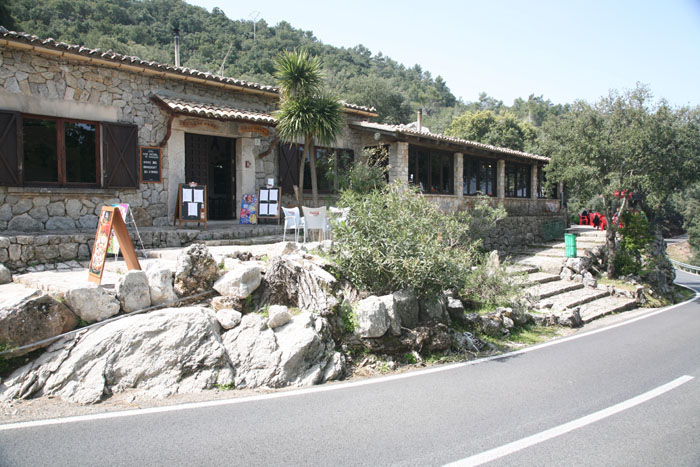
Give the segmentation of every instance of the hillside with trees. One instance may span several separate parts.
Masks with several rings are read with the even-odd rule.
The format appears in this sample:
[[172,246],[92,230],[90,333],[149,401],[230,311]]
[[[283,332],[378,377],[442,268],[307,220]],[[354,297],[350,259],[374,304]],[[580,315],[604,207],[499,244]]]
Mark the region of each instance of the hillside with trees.
[[542,97],[530,96],[527,100],[517,99],[511,108],[483,93],[477,102],[466,103],[457,99],[441,76],[436,76],[419,65],[406,66],[380,53],[374,53],[361,44],[350,48],[336,47],[320,42],[311,31],[302,31],[283,21],[273,27],[260,18],[255,24],[255,35],[252,20],[230,20],[221,9],[215,8],[210,12],[201,7],[190,5],[181,0],[48,0],[41,2],[30,0],[7,0],[0,4],[0,25],[10,29],[92,48],[99,48],[163,63],[173,63],[173,28],[179,28],[181,38],[181,64],[187,67],[274,86],[274,60],[280,52],[306,46],[312,56],[320,58],[327,72],[327,88],[349,102],[375,107],[384,123],[407,123],[415,120],[415,110],[423,108],[425,125],[435,132],[444,132],[454,118],[468,111],[487,110],[498,112],[510,109],[513,114],[538,126],[551,115],[557,115],[565,111],[565,106],[555,105]]

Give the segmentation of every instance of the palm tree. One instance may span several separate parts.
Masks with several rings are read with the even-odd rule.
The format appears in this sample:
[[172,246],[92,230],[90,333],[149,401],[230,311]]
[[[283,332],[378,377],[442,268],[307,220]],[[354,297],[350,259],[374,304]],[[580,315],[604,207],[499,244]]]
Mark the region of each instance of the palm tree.
[[279,54],[276,60],[276,76],[281,92],[281,107],[275,114],[277,121],[277,133],[281,141],[292,143],[304,138],[304,149],[299,166],[299,183],[297,191],[297,200],[299,207],[303,205],[304,171],[307,156],[309,157],[313,205],[318,206],[318,192],[314,144],[331,145],[343,126],[343,107],[337,98],[326,92],[323,87],[323,77],[321,61],[318,57],[311,57],[306,49],[286,51]]

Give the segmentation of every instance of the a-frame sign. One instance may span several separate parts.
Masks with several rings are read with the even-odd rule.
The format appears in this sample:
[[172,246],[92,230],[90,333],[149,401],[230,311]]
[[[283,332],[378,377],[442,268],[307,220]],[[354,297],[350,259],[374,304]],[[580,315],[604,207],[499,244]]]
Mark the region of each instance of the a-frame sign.
[[88,270],[89,275],[88,280],[95,283],[100,284],[108,248],[111,233],[113,230],[119,243],[122,254],[129,270],[141,270],[139,262],[125,223],[121,215],[119,208],[114,206],[103,206],[100,216],[98,225],[90,263]]

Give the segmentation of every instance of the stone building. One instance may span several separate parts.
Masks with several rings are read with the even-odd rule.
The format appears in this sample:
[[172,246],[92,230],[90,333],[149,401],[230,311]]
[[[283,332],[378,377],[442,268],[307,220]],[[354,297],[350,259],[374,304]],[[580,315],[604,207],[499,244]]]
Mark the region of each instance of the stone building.
[[[207,185],[208,219],[235,220],[243,194],[255,193],[271,177],[283,188],[283,202],[292,203],[292,186],[297,184],[300,145],[277,144],[273,112],[279,104],[278,88],[167,65],[9,31],[0,27],[0,232],[47,232],[75,231],[94,232],[102,205],[128,202],[138,226],[171,226],[176,212],[178,185],[193,181]],[[543,196],[541,167],[549,161],[545,157],[433,134],[418,126],[395,126],[372,122],[375,109],[345,104],[346,126],[332,148],[316,148],[317,158],[333,151],[348,158],[361,157],[365,148],[382,147],[389,149],[390,178],[418,185],[426,195],[448,211],[467,209],[478,191],[504,203],[511,216],[560,216],[559,201]],[[140,156],[142,147],[160,150],[159,170],[147,175]],[[334,187],[319,173],[322,203],[329,202]]]

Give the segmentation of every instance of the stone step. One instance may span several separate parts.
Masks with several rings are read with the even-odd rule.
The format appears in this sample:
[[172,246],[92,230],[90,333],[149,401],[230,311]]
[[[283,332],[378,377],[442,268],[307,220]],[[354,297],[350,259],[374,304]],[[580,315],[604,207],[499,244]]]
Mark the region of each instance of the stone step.
[[[577,240],[577,250],[586,249],[591,249],[600,246],[604,245],[604,242],[581,241]],[[565,249],[566,246],[565,242],[560,242],[547,245],[548,248],[556,248]],[[534,245],[536,247],[540,245]]]
[[584,287],[582,283],[571,281],[558,280],[556,281],[536,285],[526,288],[525,291],[529,294],[540,299],[548,298],[557,295],[583,288]]
[[603,290],[586,287],[579,289],[553,296],[540,302],[540,306],[542,307],[547,304],[551,304],[552,311],[560,311],[567,308],[571,308],[592,302],[599,299],[609,296],[609,292],[607,290]]
[[543,284],[560,280],[560,276],[543,272],[535,272],[533,273],[528,273],[527,278],[524,283],[527,286],[539,284]]
[[522,273],[529,274],[536,273],[540,271],[538,267],[530,265],[524,264],[514,264],[506,266],[506,272],[511,275],[520,274],[524,274]]
[[554,257],[534,255],[521,255],[514,256],[513,261],[518,264],[535,268],[540,271],[558,275],[561,271],[566,259],[563,257]]
[[631,310],[637,307],[636,301],[630,298],[613,296],[608,296],[588,303],[581,306],[580,313],[582,319],[584,323],[588,323],[594,320],[609,314]]

